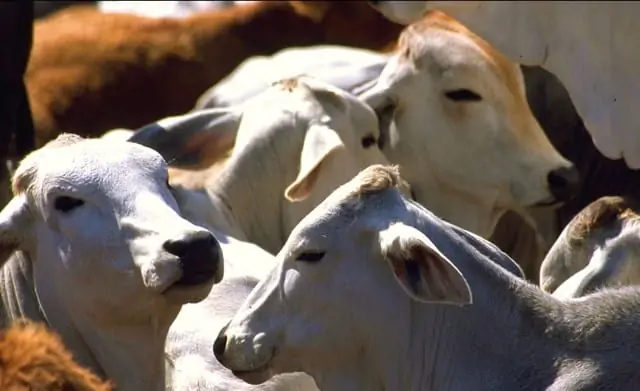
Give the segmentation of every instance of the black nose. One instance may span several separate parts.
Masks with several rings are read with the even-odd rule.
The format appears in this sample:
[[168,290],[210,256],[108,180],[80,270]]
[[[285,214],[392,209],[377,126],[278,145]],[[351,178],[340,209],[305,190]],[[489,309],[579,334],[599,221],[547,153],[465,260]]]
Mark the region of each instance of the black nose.
[[559,201],[565,201],[570,199],[578,192],[580,184],[580,176],[578,170],[573,166],[560,168],[552,171],[548,174],[547,179],[551,194]]
[[183,274],[182,278],[175,284],[189,286],[202,284],[213,279],[221,265],[222,261],[222,252],[219,243],[211,233],[207,231],[197,231],[175,240],[168,240],[163,244],[163,248],[168,252],[178,257],[181,265]]
[[228,327],[228,322],[221,330],[218,335],[218,336],[214,342],[213,347],[213,351],[214,355],[219,362],[222,362],[221,358],[225,351],[227,340],[226,331]]

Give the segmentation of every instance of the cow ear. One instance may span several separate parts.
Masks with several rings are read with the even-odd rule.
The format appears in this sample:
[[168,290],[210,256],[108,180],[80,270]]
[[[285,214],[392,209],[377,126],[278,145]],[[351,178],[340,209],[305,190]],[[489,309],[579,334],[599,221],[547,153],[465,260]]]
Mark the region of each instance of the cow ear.
[[240,123],[241,111],[230,108],[215,108],[193,112],[179,116],[168,117],[147,125],[135,131],[128,141],[137,143],[156,150],[172,167],[192,169],[203,169],[210,166],[226,154],[233,146]]
[[438,303],[451,304],[463,306],[472,303],[472,294],[469,286],[465,278],[455,265],[421,232],[414,228],[401,223],[395,223],[379,234],[380,246],[383,257],[390,267],[394,276],[405,292],[414,300],[425,303]]
[[294,202],[304,200],[310,193],[316,181],[320,167],[325,159],[334,151],[343,146],[342,141],[336,132],[326,125],[315,124],[310,126],[306,133],[302,149],[298,174],[294,182],[289,185],[285,192],[285,198],[289,201]]
[[0,268],[5,263],[13,252],[19,249],[23,242],[29,229],[31,229],[32,216],[29,210],[26,196],[23,194],[14,197],[0,212]]
[[361,93],[358,96],[361,100],[372,108],[376,114],[380,131],[380,136],[378,140],[378,146],[381,150],[389,143],[391,127],[392,122],[396,111],[397,105],[388,88],[381,87],[377,84],[369,84],[369,89],[363,88]]

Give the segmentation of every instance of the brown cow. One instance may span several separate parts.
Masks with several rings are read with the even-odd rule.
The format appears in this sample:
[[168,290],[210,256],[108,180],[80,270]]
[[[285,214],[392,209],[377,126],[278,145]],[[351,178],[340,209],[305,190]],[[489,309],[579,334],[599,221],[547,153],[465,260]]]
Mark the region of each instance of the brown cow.
[[63,344],[57,334],[40,324],[29,322],[18,322],[0,334],[0,389],[7,391],[111,391],[111,383],[101,381],[95,374],[75,363],[71,354]]

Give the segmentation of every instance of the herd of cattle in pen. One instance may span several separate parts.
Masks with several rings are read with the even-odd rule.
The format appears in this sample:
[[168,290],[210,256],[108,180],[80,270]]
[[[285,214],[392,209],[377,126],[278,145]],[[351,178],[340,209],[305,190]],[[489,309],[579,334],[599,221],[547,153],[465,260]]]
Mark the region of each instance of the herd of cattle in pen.
[[315,390],[450,390],[640,390],[640,271],[640,132],[634,128],[640,117],[631,99],[639,97],[640,2],[331,1],[165,2],[103,2],[63,6],[36,21],[26,80],[38,148],[15,165],[10,183],[1,183],[0,254],[0,390],[68,391]]

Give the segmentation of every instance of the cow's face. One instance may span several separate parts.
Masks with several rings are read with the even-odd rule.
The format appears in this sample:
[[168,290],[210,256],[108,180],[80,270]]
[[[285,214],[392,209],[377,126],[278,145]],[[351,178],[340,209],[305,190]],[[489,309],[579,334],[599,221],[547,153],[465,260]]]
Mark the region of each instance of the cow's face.
[[200,300],[205,297],[214,282],[222,277],[222,256],[218,242],[207,230],[193,225],[179,215],[177,204],[167,184],[167,167],[160,155],[150,149],[131,143],[100,140],[84,140],[76,136],[64,135],[26,158],[17,170],[14,180],[15,199],[0,214],[0,248],[4,254],[14,250],[24,250],[33,262],[36,290],[44,307],[65,307],[68,312],[94,323],[123,322],[147,322],[157,316],[163,321],[176,315],[181,304]]
[[381,166],[371,166],[337,190],[299,223],[278,255],[278,265],[255,288],[232,320],[221,332],[213,348],[217,359],[237,375],[252,383],[261,383],[276,373],[303,371],[313,376],[320,387],[330,389],[341,376],[353,377],[346,382],[356,389],[367,389],[365,380],[343,369],[362,360],[363,367],[367,367],[367,350],[372,346],[390,340],[384,324],[409,316],[411,302],[465,305],[471,303],[471,292],[462,274],[422,233],[402,221],[415,222],[415,216],[407,210],[405,200],[395,187],[397,176],[389,175],[390,170]]
[[578,184],[578,175],[573,165],[557,152],[546,137],[527,104],[520,68],[458,23],[441,13],[432,12],[424,20],[409,27],[402,35],[398,49],[383,71],[376,85],[360,96],[377,111],[381,121],[381,131],[387,142],[382,148],[389,161],[401,165],[404,176],[417,194],[418,201],[429,204],[426,182],[436,183],[445,189],[501,208],[551,204],[563,201],[573,194]]

